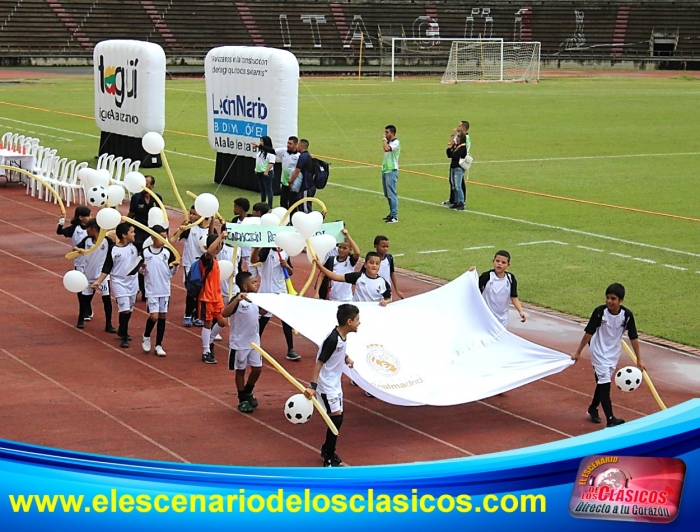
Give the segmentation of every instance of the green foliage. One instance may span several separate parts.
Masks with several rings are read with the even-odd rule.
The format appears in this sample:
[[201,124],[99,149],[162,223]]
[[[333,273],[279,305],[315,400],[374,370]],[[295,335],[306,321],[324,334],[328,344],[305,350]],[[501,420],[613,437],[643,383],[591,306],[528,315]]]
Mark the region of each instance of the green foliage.
[[[446,279],[457,277],[474,263],[482,271],[489,268],[494,250],[504,248],[513,254],[512,269],[519,279],[521,300],[584,317],[603,300],[606,285],[619,281],[627,287],[626,304],[635,311],[641,331],[700,347],[696,316],[700,311],[700,221],[620,209],[615,206],[699,219],[700,188],[696,181],[700,152],[697,141],[697,125],[700,121],[700,91],[690,79],[599,77],[587,79],[554,79],[535,84],[464,84],[444,86],[432,79],[400,80],[393,84],[381,79],[304,79],[300,85],[299,135],[311,139],[311,152],[333,161],[330,185],[318,195],[329,206],[329,219],[343,219],[364,253],[376,234],[388,234],[399,266]],[[1,86],[0,124],[8,131],[33,131],[63,156],[93,161],[99,134],[93,120],[92,80],[72,78]],[[257,201],[257,194],[213,184],[215,155],[207,140],[204,81],[191,79],[167,81],[166,150],[180,190],[217,193],[224,216],[231,216],[233,199],[242,194]],[[473,163],[465,212],[454,212],[439,205],[448,196],[446,142],[460,119],[470,120]],[[385,124],[395,124],[402,144],[399,224],[386,225],[381,220],[389,210],[381,192],[379,167],[381,159],[381,138]],[[163,169],[156,169],[158,188],[170,205],[177,205]],[[482,245],[494,248],[464,250]]]

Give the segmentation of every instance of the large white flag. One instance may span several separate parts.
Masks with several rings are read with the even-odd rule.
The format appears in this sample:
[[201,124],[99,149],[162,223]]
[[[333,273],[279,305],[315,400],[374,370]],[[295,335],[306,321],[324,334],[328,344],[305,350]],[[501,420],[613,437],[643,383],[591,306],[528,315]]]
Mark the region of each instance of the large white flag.
[[[392,303],[385,307],[375,303],[355,303],[360,309],[361,324],[357,333],[348,335],[347,353],[355,361],[354,369],[346,368],[346,373],[362,387],[380,399],[393,404],[410,406],[425,405],[445,406],[471,402],[507,391],[561,371],[573,363],[570,356],[530,342],[507,331],[486,307],[477,286],[477,272],[467,272],[452,282],[429,292]],[[282,294],[251,294],[250,299],[263,308],[273,313],[319,346],[335,326],[338,303]]]

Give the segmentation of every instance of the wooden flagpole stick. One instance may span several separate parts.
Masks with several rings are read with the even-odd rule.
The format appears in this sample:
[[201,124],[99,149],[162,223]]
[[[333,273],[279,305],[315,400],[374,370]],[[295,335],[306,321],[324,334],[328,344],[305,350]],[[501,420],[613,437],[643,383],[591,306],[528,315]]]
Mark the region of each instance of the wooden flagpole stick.
[[188,216],[188,209],[186,208],[178,190],[175,180],[168,163],[165,152],[164,150],[160,152],[162,162],[168,176],[175,195],[178,202],[186,219]]
[[[294,386],[301,392],[304,393],[307,388],[299,382],[290,374],[270,355],[258,345],[251,341],[251,346],[257,351]],[[339,432],[326,412],[324,407],[320,405],[316,397],[312,397],[311,401],[316,409],[322,417],[333,434],[337,436]]]
[[[657,403],[662,410],[666,410],[667,408],[661,399],[646,370],[643,371],[643,376],[649,388]],[[623,339],[622,344],[625,349],[627,353],[635,364],[637,364],[637,359],[634,353],[627,343]]]

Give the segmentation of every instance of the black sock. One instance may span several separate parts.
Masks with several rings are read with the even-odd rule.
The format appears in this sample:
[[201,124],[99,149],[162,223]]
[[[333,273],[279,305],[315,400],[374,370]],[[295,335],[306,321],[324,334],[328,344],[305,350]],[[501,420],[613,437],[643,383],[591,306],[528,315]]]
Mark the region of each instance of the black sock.
[[156,345],[162,346],[162,343],[164,336],[166,324],[166,318],[158,318],[157,322]]
[[[323,446],[327,456],[332,458],[335,454],[336,450],[337,436],[329,429],[327,429],[325,442]],[[330,418],[337,430],[340,431],[343,421],[343,414],[336,416],[330,416]]]
[[89,305],[87,297],[89,297],[81,293],[77,294],[79,304],[79,308],[78,323],[83,323],[84,319],[88,314],[88,305]]
[[244,387],[243,394],[248,395],[252,394],[254,389],[254,385],[250,385],[248,382]]
[[112,326],[112,301],[110,296],[106,295],[102,296],[102,300],[104,309],[106,326]]
[[290,325],[289,326],[286,322],[282,322],[282,326],[288,350],[292,350],[293,348],[293,331]]
[[609,419],[613,417],[613,411],[611,399],[610,394],[611,387],[611,383],[600,384],[599,382],[596,389],[596,392],[600,400],[606,419]]
[[185,312],[185,316],[188,317],[194,317],[196,314],[197,299],[187,296],[186,299]]
[[156,322],[150,319],[150,316],[146,321],[144,333],[144,337],[150,337],[153,329],[156,323]]
[[128,338],[128,326],[131,315],[131,312],[124,312],[119,314],[119,328],[118,335],[123,338]]
[[266,326],[269,322],[270,321],[270,317],[262,316],[259,319],[259,334],[261,338],[263,333],[263,332]]
[[238,393],[238,397],[239,403],[244,401],[247,400],[247,394],[243,391],[239,391]]

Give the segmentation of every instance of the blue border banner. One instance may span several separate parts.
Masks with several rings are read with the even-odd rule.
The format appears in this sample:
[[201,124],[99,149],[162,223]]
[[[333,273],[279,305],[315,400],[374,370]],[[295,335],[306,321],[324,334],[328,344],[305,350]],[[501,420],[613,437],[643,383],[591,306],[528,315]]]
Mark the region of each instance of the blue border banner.
[[[690,499],[700,491],[700,399],[694,399],[678,406],[614,428],[548,444],[489,455],[450,460],[399,465],[336,468],[266,468],[168,463],[87,454],[0,440],[0,522],[2,531],[64,529],[135,530],[286,530],[315,528],[321,525],[335,531],[375,530],[402,527],[406,530],[543,530],[554,525],[570,532],[578,530],[635,530],[661,527],[665,530],[688,530],[696,528],[700,518],[700,505]],[[569,503],[581,461],[590,455],[609,455],[678,458],[686,464],[686,477],[677,518],[668,524],[578,519],[569,515]]]

